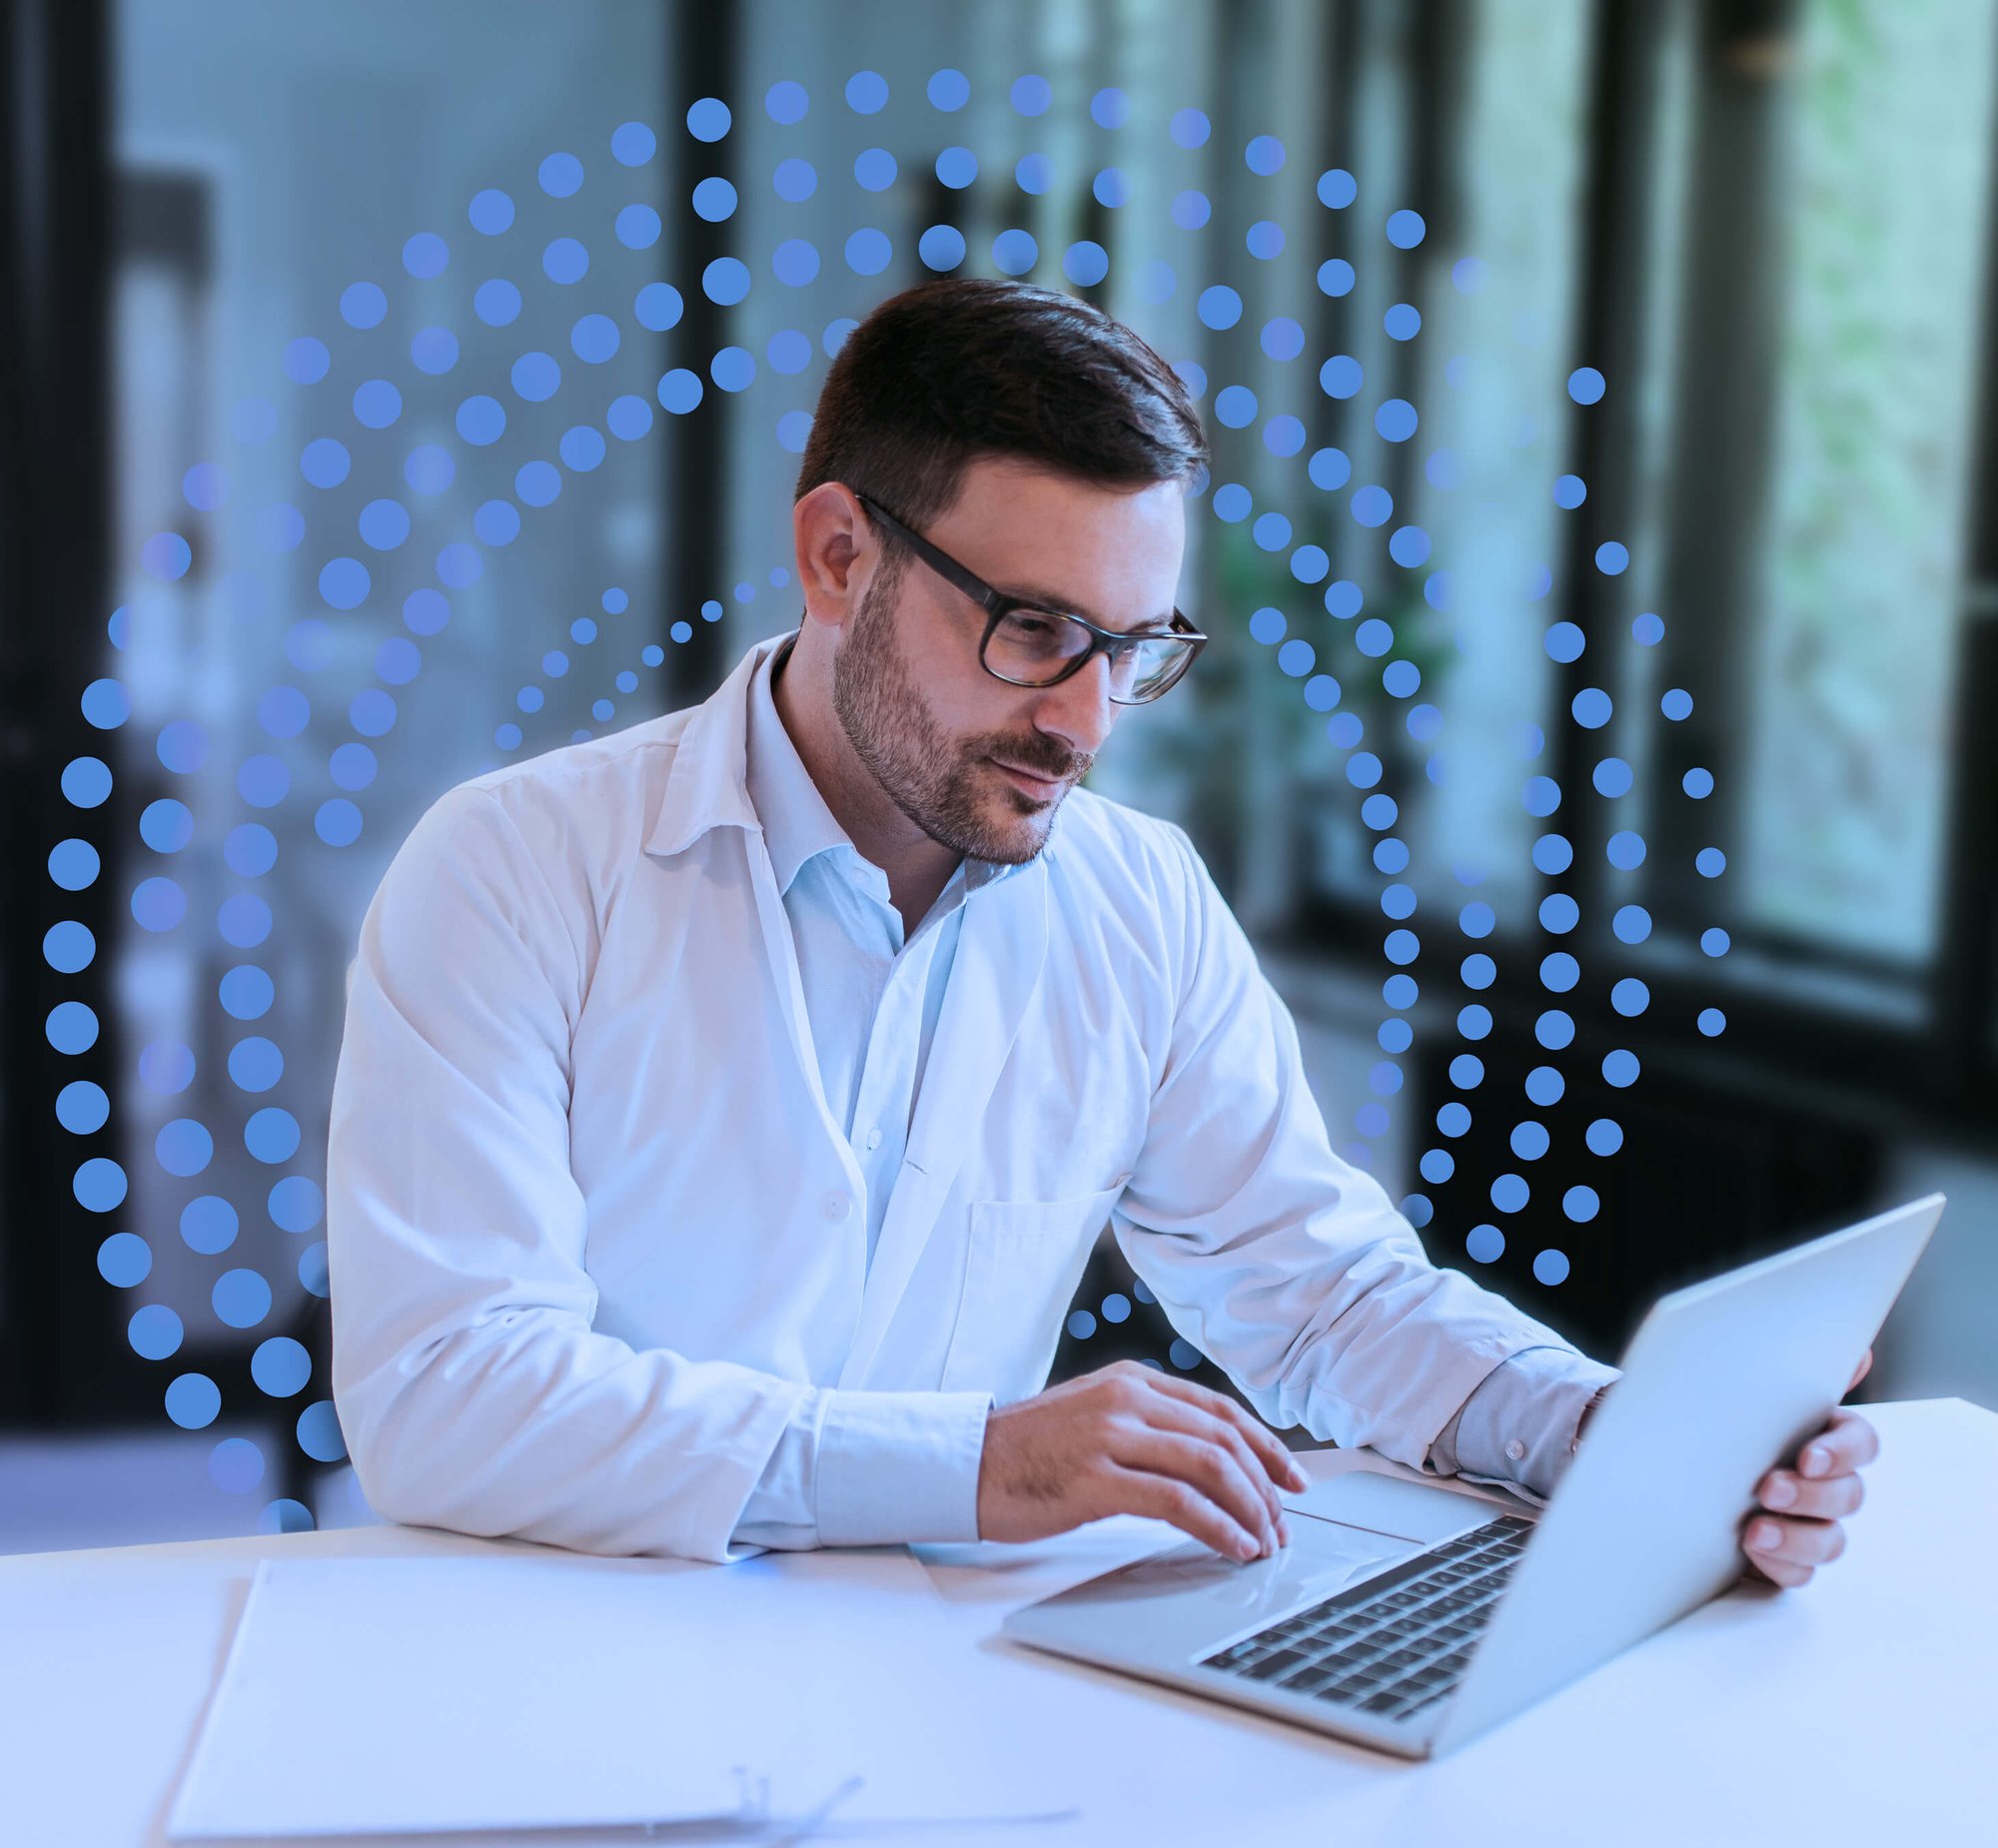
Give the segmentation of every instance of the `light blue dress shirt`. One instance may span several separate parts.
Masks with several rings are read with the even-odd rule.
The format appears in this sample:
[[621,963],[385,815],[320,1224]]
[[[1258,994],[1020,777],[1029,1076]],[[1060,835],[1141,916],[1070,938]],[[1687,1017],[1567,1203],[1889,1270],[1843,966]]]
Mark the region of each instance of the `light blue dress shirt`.
[[[830,1113],[846,1135],[866,1186],[865,1232],[870,1263],[893,1179],[899,1166],[967,905],[983,887],[1020,869],[966,856],[912,933],[892,903],[886,873],[862,856],[826,805],[782,722],[771,690],[788,648],[759,668],[750,687],[746,776],[795,943],[814,1052]],[[921,1394],[843,1394],[816,1386],[804,1394],[744,1507],[732,1537],[739,1543],[794,1549],[819,1545],[825,1533],[886,1530],[892,1508],[907,1517],[948,1510],[951,1530],[973,1533],[983,1418],[925,1415]],[[1429,1449],[1429,1467],[1544,1498],[1562,1470],[1586,1398],[1617,1373],[1571,1351],[1541,1345],[1498,1365],[1466,1400]]]

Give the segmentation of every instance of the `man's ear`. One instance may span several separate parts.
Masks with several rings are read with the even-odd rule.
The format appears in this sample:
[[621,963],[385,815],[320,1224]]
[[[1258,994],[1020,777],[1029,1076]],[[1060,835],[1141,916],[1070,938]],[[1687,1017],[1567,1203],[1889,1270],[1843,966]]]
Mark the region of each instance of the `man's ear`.
[[794,552],[799,585],[805,599],[804,622],[816,621],[834,630],[842,629],[865,593],[866,585],[882,552],[856,496],[840,482],[822,482],[793,503]]

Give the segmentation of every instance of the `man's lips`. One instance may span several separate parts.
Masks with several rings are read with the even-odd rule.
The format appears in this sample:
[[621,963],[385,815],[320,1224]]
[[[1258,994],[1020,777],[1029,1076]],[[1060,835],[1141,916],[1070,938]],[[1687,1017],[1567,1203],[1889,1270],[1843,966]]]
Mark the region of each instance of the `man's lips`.
[[1029,787],[1036,793],[1046,793],[1059,787],[1067,779],[1022,769],[995,757],[987,760]]

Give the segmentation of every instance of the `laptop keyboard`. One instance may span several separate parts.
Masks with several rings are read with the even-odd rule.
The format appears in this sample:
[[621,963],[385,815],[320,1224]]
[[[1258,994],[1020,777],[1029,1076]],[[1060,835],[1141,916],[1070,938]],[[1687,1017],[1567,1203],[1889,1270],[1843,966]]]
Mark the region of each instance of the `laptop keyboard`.
[[1405,1719],[1428,1708],[1456,1688],[1496,1600],[1504,1589],[1532,1524],[1521,1516],[1501,1515],[1357,1586],[1200,1659],[1205,1666],[1386,1718]]

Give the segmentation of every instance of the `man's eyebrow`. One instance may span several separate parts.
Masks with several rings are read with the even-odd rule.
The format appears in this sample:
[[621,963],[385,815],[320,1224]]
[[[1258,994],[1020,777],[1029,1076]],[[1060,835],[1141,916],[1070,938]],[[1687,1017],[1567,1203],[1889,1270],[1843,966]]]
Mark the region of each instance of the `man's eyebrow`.
[[[1090,608],[1045,586],[1033,584],[1019,584],[1006,589],[1005,594],[1019,597],[1051,612],[1076,614],[1104,628],[1116,628]],[[1169,609],[1161,615],[1126,632],[1145,633],[1170,629],[1175,611]]]

